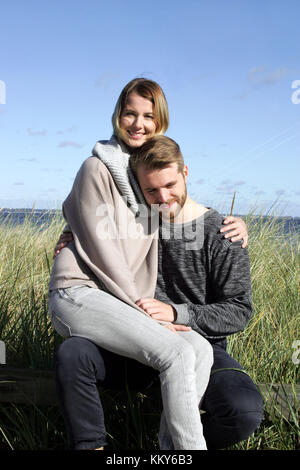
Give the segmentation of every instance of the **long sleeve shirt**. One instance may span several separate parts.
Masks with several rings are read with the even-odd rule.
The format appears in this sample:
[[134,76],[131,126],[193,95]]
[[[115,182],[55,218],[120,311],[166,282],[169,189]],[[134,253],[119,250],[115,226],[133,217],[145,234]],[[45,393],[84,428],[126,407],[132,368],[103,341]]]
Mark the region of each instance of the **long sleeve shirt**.
[[158,277],[155,294],[155,298],[171,305],[175,308],[177,315],[175,323],[190,326],[205,337],[220,339],[244,329],[252,314],[251,288],[249,258],[247,249],[242,249],[240,242],[231,242],[220,233],[223,218],[217,211],[210,209],[197,219],[182,225],[180,224],[161,225],[159,236]]

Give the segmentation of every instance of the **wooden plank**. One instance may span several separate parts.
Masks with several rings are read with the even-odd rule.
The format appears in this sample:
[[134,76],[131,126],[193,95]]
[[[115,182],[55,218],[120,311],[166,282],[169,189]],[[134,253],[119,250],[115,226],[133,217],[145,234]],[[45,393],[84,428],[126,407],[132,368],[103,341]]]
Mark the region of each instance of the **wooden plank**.
[[[44,405],[52,405],[56,406],[58,404],[56,394],[54,378],[54,372],[50,370],[40,370],[12,368],[5,365],[0,365],[0,402],[4,403],[8,403]],[[292,409],[296,416],[300,419],[300,385],[282,384],[257,384],[265,402],[265,411],[272,415],[273,414],[284,417],[288,420],[293,420],[293,416]],[[151,395],[151,389],[148,394]]]
[[0,365],[0,402],[5,403],[29,404],[42,405],[57,405],[57,401],[55,388],[54,375],[53,371],[28,369],[11,368],[6,365]]
[[265,404],[265,411],[272,415],[282,416],[289,421],[300,420],[300,385],[292,384],[257,384],[261,394],[263,396]]

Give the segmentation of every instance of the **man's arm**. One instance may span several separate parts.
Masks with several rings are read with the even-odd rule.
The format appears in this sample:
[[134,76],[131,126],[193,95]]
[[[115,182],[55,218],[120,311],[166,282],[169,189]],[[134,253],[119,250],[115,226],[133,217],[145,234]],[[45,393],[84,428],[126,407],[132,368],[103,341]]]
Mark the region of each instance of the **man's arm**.
[[177,321],[183,324],[187,324],[200,333],[209,336],[227,336],[242,330],[245,328],[252,314],[251,282],[248,249],[240,250],[240,243],[231,243],[228,241],[219,241],[214,246],[211,255],[211,261],[209,270],[210,302],[205,305],[187,303],[185,307],[183,306],[176,308],[177,314]]
[[[175,324],[180,324],[192,327],[192,329],[205,336],[212,337],[222,337],[235,333],[244,329],[248,322],[252,314],[251,288],[249,258],[247,249],[240,250],[241,243],[232,243],[227,240],[223,240],[216,243],[212,250],[209,271],[210,302],[204,305],[188,302],[181,304],[172,303],[168,304],[152,299],[142,299],[143,307],[150,313],[152,318],[159,320],[171,321]],[[206,282],[200,278],[199,282]]]

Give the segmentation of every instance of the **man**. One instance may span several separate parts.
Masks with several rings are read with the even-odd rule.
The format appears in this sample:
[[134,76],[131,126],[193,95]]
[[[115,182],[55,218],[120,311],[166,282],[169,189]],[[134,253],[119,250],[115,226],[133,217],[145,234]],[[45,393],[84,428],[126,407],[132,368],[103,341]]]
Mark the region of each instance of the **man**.
[[[188,196],[186,186],[188,172],[179,147],[174,141],[164,136],[156,136],[137,149],[131,160],[131,165],[147,203],[153,210],[151,215],[159,214],[159,241],[158,274],[155,298],[138,299],[137,305],[145,310],[156,321],[165,321],[177,325],[189,326],[207,339],[213,345],[214,361],[210,381],[201,405],[203,429],[208,449],[220,449],[245,439],[257,428],[262,418],[262,399],[255,385],[239,364],[226,351],[226,337],[244,329],[252,315],[250,272],[248,254],[239,241],[232,243],[221,236],[220,229],[223,217],[214,210],[198,204]],[[142,387],[157,379],[155,371],[138,363],[103,350],[84,338],[70,338],[61,345],[57,355],[57,376],[58,390],[67,426],[72,420],[89,422],[89,430],[98,412],[103,413],[100,400],[96,393],[96,381],[107,387],[117,388],[121,370],[126,369],[129,386]],[[161,449],[172,449],[172,442],[164,442],[160,440]],[[85,383],[85,394],[79,394],[76,384],[80,383],[80,390]],[[67,374],[71,378],[67,381],[59,379]],[[67,407],[66,402],[76,406]]]

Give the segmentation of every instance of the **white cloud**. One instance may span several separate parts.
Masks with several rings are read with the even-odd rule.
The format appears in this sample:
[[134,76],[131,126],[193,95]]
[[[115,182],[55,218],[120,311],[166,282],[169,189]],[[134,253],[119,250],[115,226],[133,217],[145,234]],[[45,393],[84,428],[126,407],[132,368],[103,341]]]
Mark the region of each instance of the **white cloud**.
[[30,128],[28,128],[27,131],[30,136],[43,136],[47,134],[47,131],[45,129],[41,131],[35,131]]
[[273,70],[268,70],[268,66],[264,65],[262,66],[252,67],[247,74],[247,86],[245,90],[235,97],[239,99],[243,99],[246,97],[252,92],[258,89],[272,85],[278,82],[288,75],[291,71],[285,67],[279,67]]
[[72,127],[71,125],[71,127],[64,130],[58,130],[56,133],[56,134],[61,135],[66,134],[64,133],[69,133],[73,132],[78,129],[78,126],[73,125]]
[[72,141],[63,141],[58,144],[59,149],[60,148],[69,147],[81,148],[84,146],[76,142]]
[[112,72],[103,72],[95,81],[95,87],[97,88],[101,88],[105,90],[109,89],[112,82],[114,82],[117,78],[119,81],[120,77],[120,74]]
[[276,196],[279,196],[286,195],[286,191],[283,189],[279,189],[275,191]]

